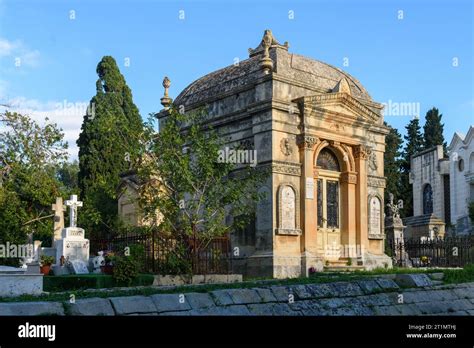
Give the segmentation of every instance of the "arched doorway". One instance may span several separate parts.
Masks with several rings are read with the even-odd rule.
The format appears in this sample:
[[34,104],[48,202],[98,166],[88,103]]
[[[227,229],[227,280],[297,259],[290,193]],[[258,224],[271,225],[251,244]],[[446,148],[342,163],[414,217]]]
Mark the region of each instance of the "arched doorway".
[[337,157],[331,149],[325,147],[319,153],[316,162],[318,172],[317,183],[317,223],[319,235],[323,240],[325,252],[327,258],[337,260],[340,255],[341,233],[341,212],[340,205],[341,189],[340,184],[341,170],[341,166]]

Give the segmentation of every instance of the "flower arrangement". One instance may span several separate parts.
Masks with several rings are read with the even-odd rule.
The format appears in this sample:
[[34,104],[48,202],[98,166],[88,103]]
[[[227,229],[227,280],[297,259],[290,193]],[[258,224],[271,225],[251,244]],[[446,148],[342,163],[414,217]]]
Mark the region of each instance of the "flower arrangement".
[[51,265],[55,262],[55,258],[53,256],[41,255],[40,258],[40,271],[42,274],[47,275],[50,273]]
[[423,264],[425,264],[429,263],[429,257],[427,256],[422,256],[421,255],[420,260]]
[[54,262],[55,260],[53,256],[41,255],[40,260],[41,267],[42,266],[51,266]]

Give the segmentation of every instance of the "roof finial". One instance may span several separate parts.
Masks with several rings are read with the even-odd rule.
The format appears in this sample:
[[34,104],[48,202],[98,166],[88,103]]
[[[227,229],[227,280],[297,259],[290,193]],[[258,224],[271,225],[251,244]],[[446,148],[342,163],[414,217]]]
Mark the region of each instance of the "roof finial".
[[273,40],[271,30],[265,30],[261,45],[262,45],[264,55],[260,62],[261,67],[262,67],[265,74],[269,74],[270,72],[273,68],[273,62],[269,55],[269,50]]
[[273,35],[271,30],[267,29],[268,30],[265,30],[263,38],[258,46],[254,49],[250,48],[248,50],[250,58],[251,57],[252,57],[259,54],[264,53],[264,41],[266,41],[266,43],[269,47],[270,48],[280,48],[286,50],[288,50],[289,46],[288,42],[286,42],[282,45],[277,41]]
[[164,88],[164,95],[161,99],[161,104],[164,106],[165,110],[169,109],[170,104],[171,105],[172,100],[173,99],[169,98],[169,94],[168,90],[171,84],[171,82],[170,80],[166,75],[163,80],[162,84]]

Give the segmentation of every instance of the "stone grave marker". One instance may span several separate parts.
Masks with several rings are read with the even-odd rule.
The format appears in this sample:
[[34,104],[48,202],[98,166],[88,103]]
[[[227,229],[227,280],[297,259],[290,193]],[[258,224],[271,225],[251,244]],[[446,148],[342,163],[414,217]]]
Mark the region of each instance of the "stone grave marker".
[[[55,241],[56,255],[56,267],[54,268],[55,274],[61,274],[68,273],[67,265],[69,264],[72,271],[77,274],[81,274],[88,273],[87,266],[89,262],[89,257],[90,247],[89,240],[85,238],[85,230],[77,226],[77,208],[82,206],[82,202],[78,201],[76,195],[72,195],[70,199],[64,203],[69,207],[70,221],[70,226],[62,229],[62,238]],[[66,265],[61,265],[61,261],[62,257],[66,261]]]

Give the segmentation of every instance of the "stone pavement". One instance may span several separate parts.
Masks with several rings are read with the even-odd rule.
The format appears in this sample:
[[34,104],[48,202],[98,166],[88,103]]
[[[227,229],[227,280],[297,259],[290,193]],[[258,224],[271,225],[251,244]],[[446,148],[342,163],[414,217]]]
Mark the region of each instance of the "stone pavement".
[[374,278],[359,281],[284,286],[266,285],[257,288],[216,290],[208,293],[157,294],[150,296],[132,296],[105,298],[78,299],[74,304],[57,302],[38,302],[0,303],[0,315],[108,315],[158,315],[162,316],[195,315],[257,315],[272,316],[276,315],[299,316],[324,316],[421,315],[474,315],[474,282],[452,285],[439,285],[410,288],[401,288],[394,280],[386,278]]

